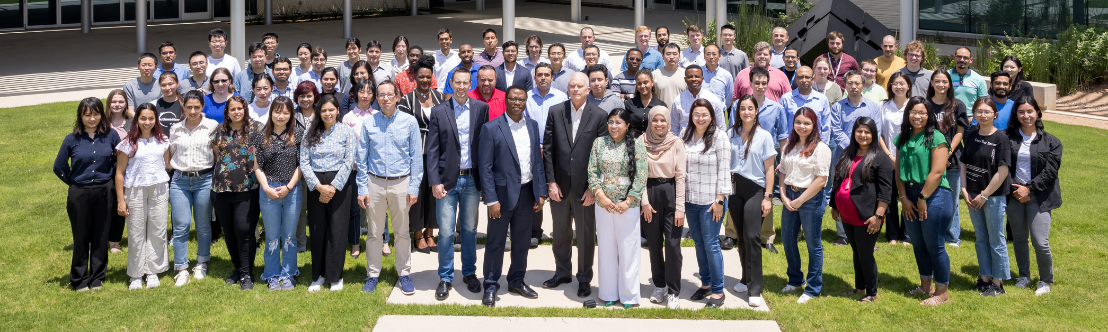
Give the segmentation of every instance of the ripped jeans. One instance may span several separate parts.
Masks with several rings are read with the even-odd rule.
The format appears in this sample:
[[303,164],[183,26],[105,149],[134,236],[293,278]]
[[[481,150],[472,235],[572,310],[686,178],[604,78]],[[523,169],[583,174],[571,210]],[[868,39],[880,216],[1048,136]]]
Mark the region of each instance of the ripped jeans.
[[[297,246],[296,229],[299,219],[302,201],[301,195],[303,194],[301,186],[296,186],[286,197],[279,199],[270,199],[263,190],[259,190],[260,200],[260,210],[266,232],[265,246],[263,256],[265,265],[261,278],[267,280],[274,278],[291,278],[299,275],[297,260]],[[288,184],[285,182],[269,182],[271,189]]]

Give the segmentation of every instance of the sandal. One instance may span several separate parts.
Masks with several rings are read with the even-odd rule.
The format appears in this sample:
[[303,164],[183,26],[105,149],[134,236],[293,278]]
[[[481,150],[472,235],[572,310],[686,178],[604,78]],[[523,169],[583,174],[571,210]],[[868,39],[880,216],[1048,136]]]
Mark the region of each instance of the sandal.
[[920,287],[916,287],[915,289],[909,291],[910,296],[911,295],[926,295],[930,296],[932,294],[930,290],[926,291],[924,290]]
[[920,303],[922,305],[936,306],[950,302],[948,298],[947,300],[942,300],[935,296],[931,296]]
[[[415,248],[417,252],[425,253],[426,254],[430,253],[430,249],[428,245],[424,241],[428,237],[418,237],[415,242],[416,248]],[[420,245],[424,245],[421,248]]]
[[842,293],[846,296],[851,296],[863,293],[863,290],[859,289],[853,289],[849,291]]
[[877,297],[875,296],[866,296],[856,301],[859,303],[871,303],[875,301],[876,301]]

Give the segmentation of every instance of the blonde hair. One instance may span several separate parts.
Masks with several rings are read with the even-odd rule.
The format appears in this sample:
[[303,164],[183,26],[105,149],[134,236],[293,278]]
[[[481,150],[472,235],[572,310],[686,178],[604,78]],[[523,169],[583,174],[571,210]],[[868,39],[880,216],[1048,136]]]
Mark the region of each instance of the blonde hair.
[[906,45],[904,53],[905,55],[909,52],[916,51],[920,52],[921,56],[925,58],[926,56],[926,51],[924,46],[921,42],[917,40],[913,40]]

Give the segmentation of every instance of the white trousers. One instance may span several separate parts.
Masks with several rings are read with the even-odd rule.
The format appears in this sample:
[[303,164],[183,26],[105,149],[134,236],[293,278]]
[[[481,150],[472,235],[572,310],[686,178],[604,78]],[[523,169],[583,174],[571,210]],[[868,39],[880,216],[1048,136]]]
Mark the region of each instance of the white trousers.
[[598,206],[595,210],[596,220],[596,232],[598,247],[599,298],[603,301],[618,301],[624,304],[638,304],[640,300],[640,284],[641,262],[639,207],[630,208],[622,214],[613,214]]
[[366,238],[367,275],[374,278],[379,277],[382,265],[383,231],[391,215],[395,237],[395,266],[399,276],[410,275],[411,265],[411,237],[408,230],[409,216],[409,207],[407,203],[407,192],[410,176],[399,179],[389,180],[370,175],[368,183],[370,201],[366,209],[369,221],[368,226],[369,233]]
[[156,274],[167,271],[170,267],[167,252],[167,227],[169,207],[168,181],[150,186],[141,187],[125,188],[124,194],[129,214],[127,218],[128,234],[128,256],[127,275],[133,278],[139,278],[148,274]]

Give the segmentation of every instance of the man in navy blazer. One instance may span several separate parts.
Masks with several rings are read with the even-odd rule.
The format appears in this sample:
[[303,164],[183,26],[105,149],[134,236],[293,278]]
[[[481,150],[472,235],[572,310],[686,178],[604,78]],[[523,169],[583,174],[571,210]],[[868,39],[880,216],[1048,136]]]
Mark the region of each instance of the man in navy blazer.
[[[533,88],[534,82],[531,73],[526,67],[517,63],[518,45],[513,41],[508,41],[503,44],[504,63],[496,68],[496,89],[502,91],[507,91],[506,88],[514,85],[518,85],[529,91]],[[512,76],[510,82],[508,79],[509,73]]]
[[523,116],[527,100],[526,90],[522,86],[514,85],[508,89],[505,115],[497,118],[484,125],[481,136],[482,148],[479,152],[480,165],[478,170],[483,186],[482,195],[488,208],[489,219],[483,267],[485,289],[481,303],[487,306],[494,307],[503,265],[504,248],[509,227],[512,235],[511,265],[508,274],[508,291],[532,299],[538,296],[524,281],[533,216],[535,211],[540,211],[547,194],[547,187],[539,137],[537,121]]
[[455,221],[460,225],[463,281],[472,293],[481,292],[480,282],[476,276],[476,229],[481,179],[475,174],[480,163],[480,137],[483,125],[488,122],[488,104],[468,97],[464,91],[469,91],[471,84],[471,73],[465,68],[453,70],[449,84],[454,90],[463,92],[453,94],[452,98],[432,108],[427,137],[427,171],[429,184],[435,197],[440,233],[438,243],[439,249],[438,253],[440,282],[436,290],[436,298],[441,301],[448,298],[454,276],[454,253],[450,249],[454,243]]

